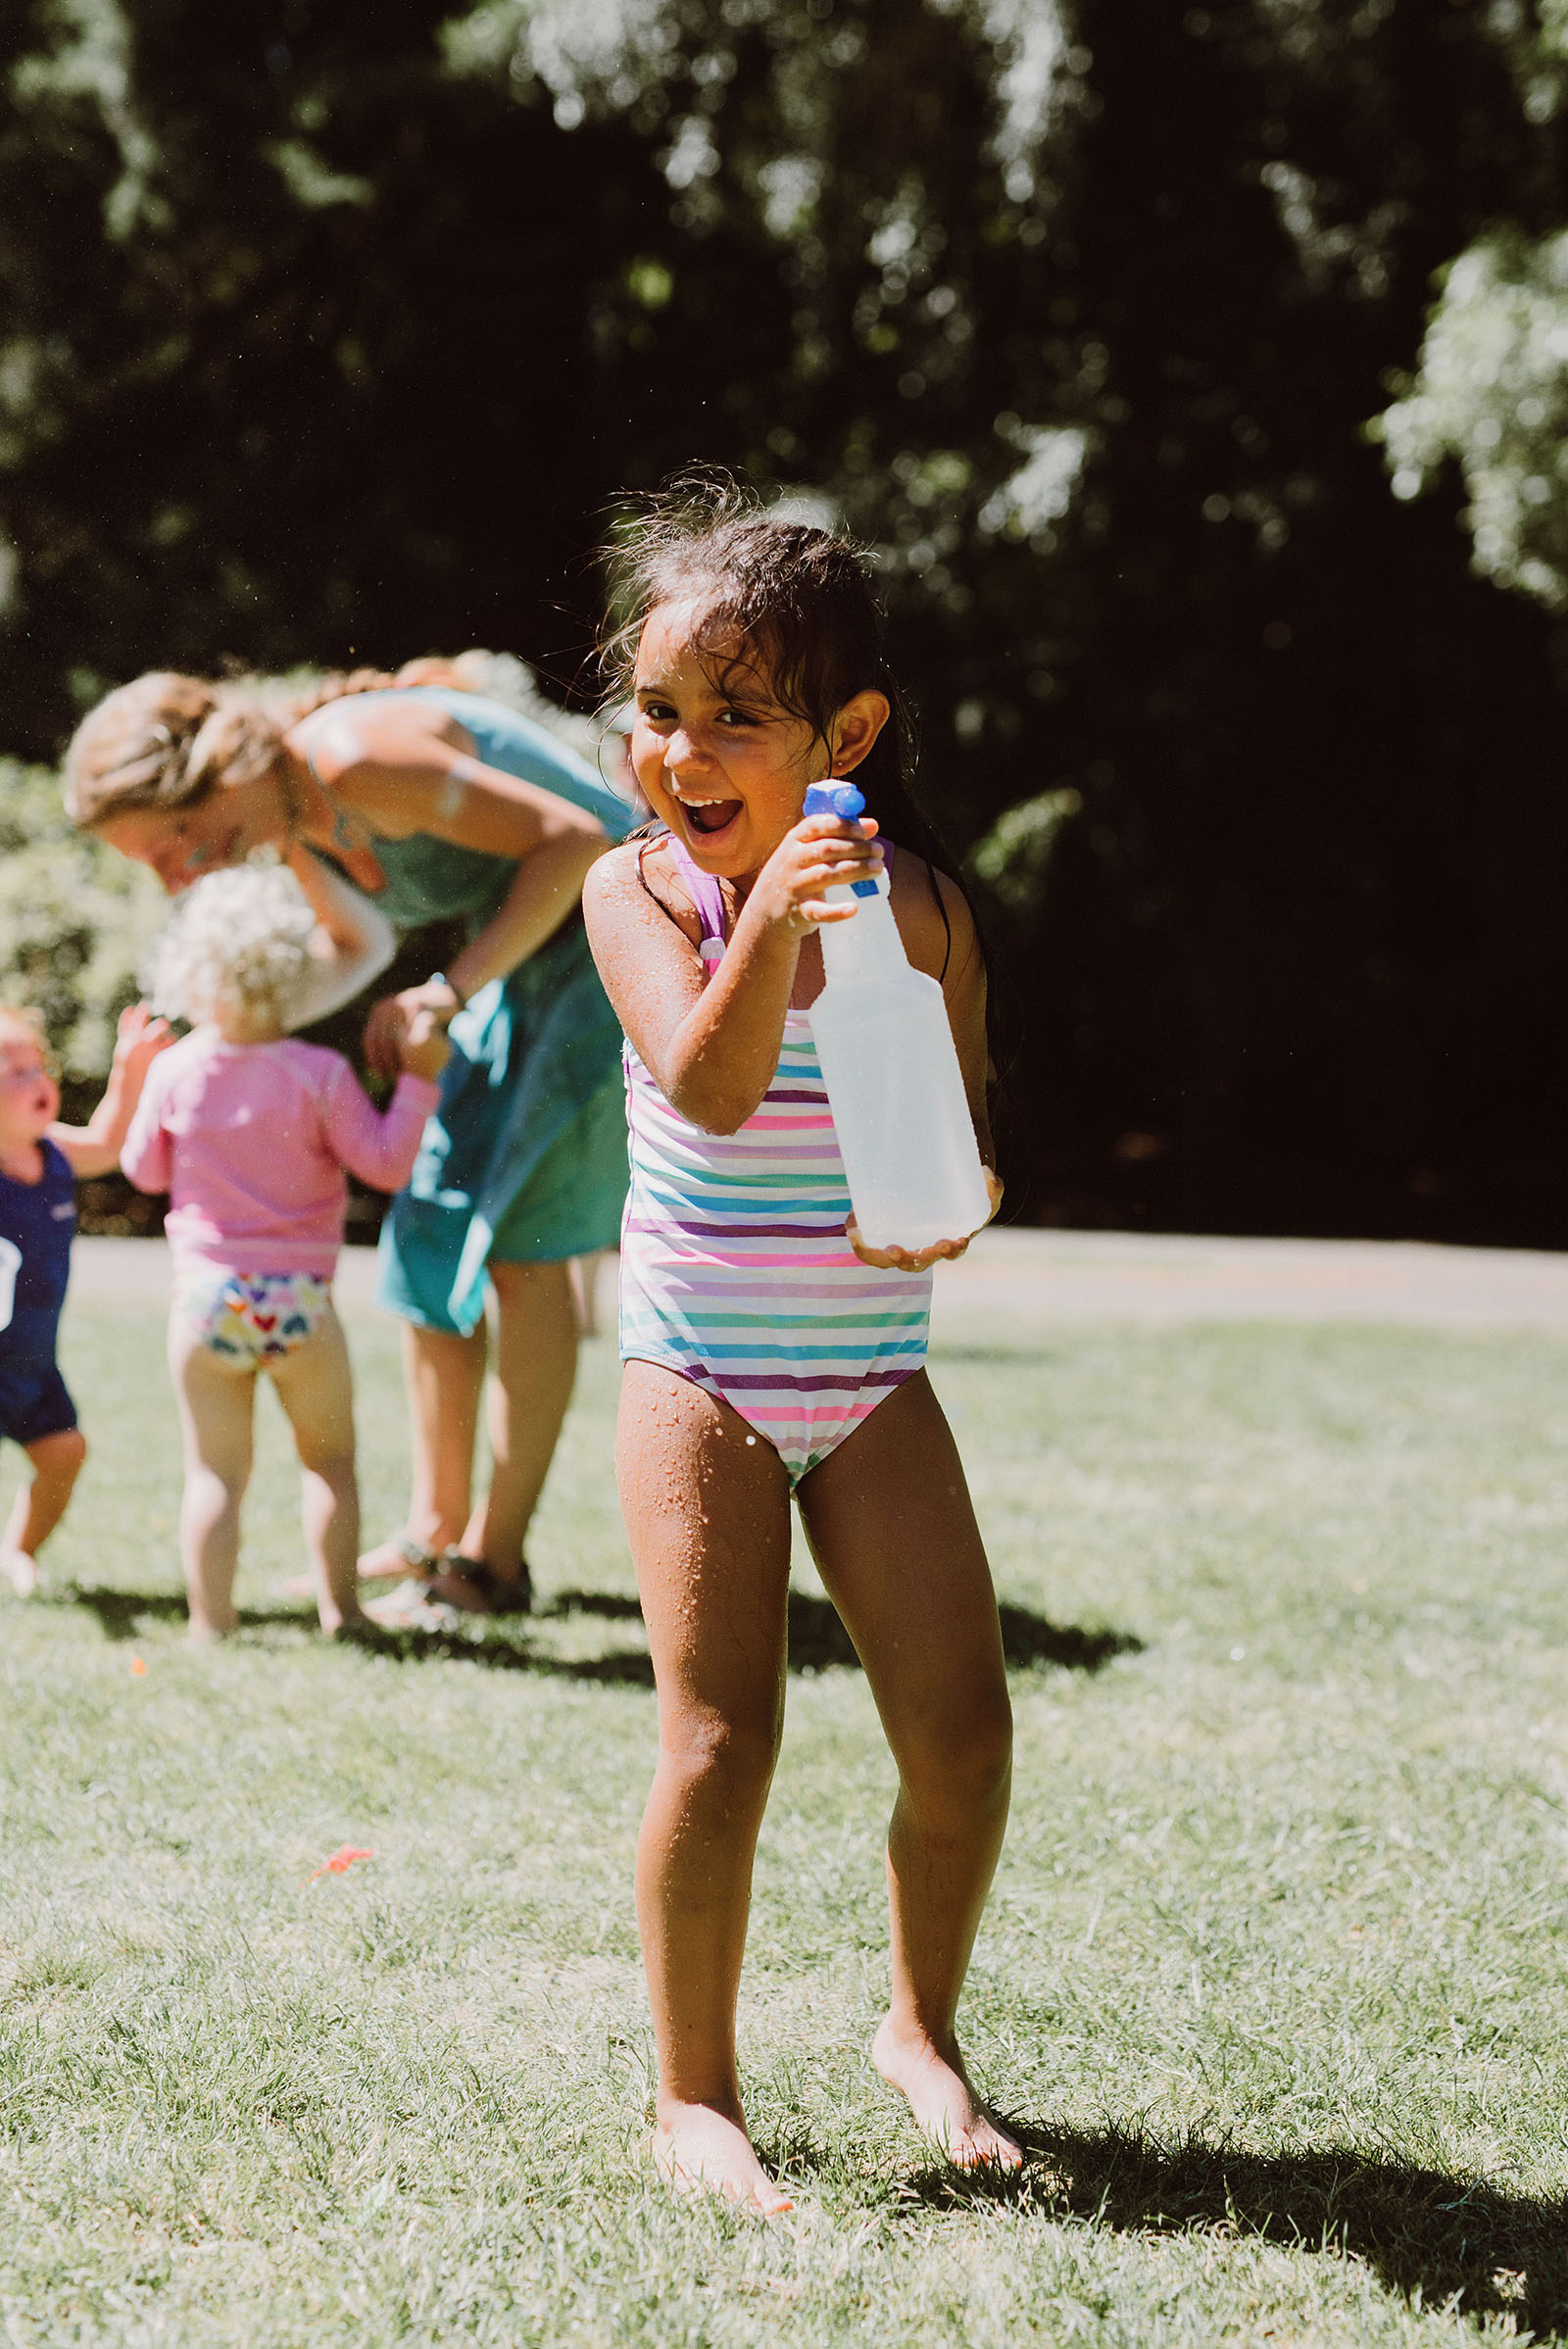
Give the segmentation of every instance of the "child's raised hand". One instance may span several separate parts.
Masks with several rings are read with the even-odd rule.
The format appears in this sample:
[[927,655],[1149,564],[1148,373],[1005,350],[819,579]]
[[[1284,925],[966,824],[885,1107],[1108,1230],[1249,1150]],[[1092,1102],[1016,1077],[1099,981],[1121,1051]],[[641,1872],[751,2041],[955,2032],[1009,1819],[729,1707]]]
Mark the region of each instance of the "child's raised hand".
[[[940,1242],[920,1250],[906,1250],[896,1248],[872,1248],[861,1241],[853,1213],[846,1225],[846,1235],[857,1258],[877,1269],[920,1270],[939,1260],[956,1260],[965,1252],[973,1234],[958,1239]],[[982,1167],[990,1201],[990,1212],[986,1222],[993,1220],[1003,1199],[1004,1185],[991,1168]]]
[[822,896],[825,889],[879,877],[884,865],[874,820],[866,816],[852,820],[824,813],[806,816],[787,834],[762,868],[748,900],[748,911],[755,905],[756,916],[800,937],[814,927],[854,917],[854,904],[829,905]]
[[173,1042],[172,1030],[167,1020],[155,1014],[146,1003],[137,1003],[122,1012],[118,1021],[113,1059],[114,1067],[127,1076],[142,1077],[153,1059]]
[[403,1072],[433,1082],[439,1078],[451,1054],[445,1019],[426,1005],[415,1011],[404,1028],[397,1045],[399,1064]]

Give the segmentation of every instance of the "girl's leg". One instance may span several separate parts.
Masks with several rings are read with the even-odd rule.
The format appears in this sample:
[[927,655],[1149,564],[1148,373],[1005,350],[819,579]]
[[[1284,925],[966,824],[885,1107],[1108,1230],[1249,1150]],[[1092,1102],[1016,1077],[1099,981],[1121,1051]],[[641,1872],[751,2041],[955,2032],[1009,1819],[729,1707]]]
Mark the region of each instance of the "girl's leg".
[[225,1637],[236,1628],[232,1592],[238,1558],[240,1505],[252,1466],[254,1371],[222,1360],[178,1317],[170,1323],[169,1355],[184,1437],[185,1482],[180,1518],[181,1548],[188,1595],[190,1632],[199,1640]]
[[1021,2149],[986,2112],[968,2081],[955,2028],[958,1997],[1004,1830],[1010,1786],[1010,1713],[997,1607],[990,1574],[957,1451],[924,1372],[895,1391],[799,1488],[802,1512],[818,1568],[863,1661],[901,1778],[886,1852],[892,1918],[892,2002],[872,2053],[885,2078],[906,2094],[920,2126],[957,2166],[1018,2165]]
[[32,1469],[32,1478],[17,1493],[0,1544],[0,1569],[20,1596],[30,1596],[37,1585],[36,1553],[62,1518],[86,1453],[86,1443],[78,1427],[71,1427],[33,1441],[24,1446]]
[[658,2048],[656,2161],[676,2186],[704,2184],[772,2215],[790,2205],[760,2165],[747,2134],[736,2067],[735,2009],[748,1917],[755,1845],[777,1754],[783,1709],[789,1543],[788,1486],[782,1462],[724,1405],[665,1368],[635,1360],[626,1364],[617,1436],[617,1478],[653,1654],[660,1707],[660,1755],[637,1848],[637,1903]]
[[[484,1324],[466,1337],[405,1322],[403,1337],[405,1371],[412,1422],[413,1488],[407,1527],[412,1540],[437,1552],[462,1541],[470,1510],[472,1464],[487,1348]],[[372,1577],[402,1577],[410,1572],[409,1564],[396,1541],[379,1545],[360,1561],[360,1572]]]
[[495,1351],[486,1406],[493,1466],[490,1490],[462,1534],[464,1554],[486,1562],[504,1582],[519,1575],[526,1534],[552,1460],[574,1383],[577,1346],[576,1313],[567,1262],[491,1261],[488,1269],[497,1306]]
[[347,1625],[363,1622],[357,1592],[359,1519],[351,1368],[345,1335],[330,1305],[312,1336],[269,1366],[273,1383],[292,1429],[302,1471],[302,1518],[321,1628],[331,1636]]

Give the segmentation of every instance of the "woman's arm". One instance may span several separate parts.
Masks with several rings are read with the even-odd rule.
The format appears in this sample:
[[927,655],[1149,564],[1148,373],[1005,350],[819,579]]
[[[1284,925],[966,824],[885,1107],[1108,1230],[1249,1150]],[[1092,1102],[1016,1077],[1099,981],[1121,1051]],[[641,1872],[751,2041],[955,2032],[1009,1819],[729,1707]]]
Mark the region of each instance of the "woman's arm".
[[775,1071],[802,938],[818,924],[853,917],[854,906],[829,905],[822,897],[827,887],[874,875],[882,861],[867,823],[864,833],[832,816],[812,816],[793,828],[758,877],[738,918],[722,963],[707,984],[695,943],[642,883],[634,847],[605,859],[584,888],[584,914],[602,981],[637,1052],[673,1107],[705,1131],[724,1135],[738,1130],[760,1105]]
[[[352,699],[326,706],[295,730],[294,747],[307,754],[315,775],[336,802],[377,833],[395,838],[420,832],[495,856],[518,859],[517,872],[499,909],[449,965],[450,999],[438,1003],[439,991],[413,989],[374,1007],[365,1043],[371,1067],[392,1074],[402,1028],[418,1008],[454,1009],[492,978],[507,974],[547,943],[579,904],[584,877],[609,841],[600,820],[554,791],[488,766],[474,757],[466,730],[437,706],[391,707],[379,701],[358,709]],[[319,829],[311,835],[320,847],[330,846],[330,833]]]
[[293,1029],[308,1027],[348,1003],[389,966],[396,953],[396,935],[391,923],[371,901],[309,850],[295,842],[285,856],[316,915],[318,928],[311,942],[312,971],[289,1025]]

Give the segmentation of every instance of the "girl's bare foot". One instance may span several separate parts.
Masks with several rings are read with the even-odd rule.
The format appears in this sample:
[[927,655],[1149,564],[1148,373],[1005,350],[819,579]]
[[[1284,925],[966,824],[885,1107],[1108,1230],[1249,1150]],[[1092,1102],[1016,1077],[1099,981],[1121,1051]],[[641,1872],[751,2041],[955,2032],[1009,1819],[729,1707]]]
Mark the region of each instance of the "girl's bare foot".
[[18,1598],[27,1598],[34,1594],[38,1585],[38,1569],[34,1558],[24,1551],[18,1549],[2,1549],[0,1553],[0,1572]]
[[764,2173],[743,2126],[706,2105],[672,2103],[662,2118],[653,2137],[653,2160],[662,2178],[677,2192],[711,2190],[729,2201],[770,2219],[794,2211],[794,2201]]
[[873,2040],[872,2059],[883,2080],[905,2096],[919,2129],[954,2167],[969,2172],[987,2169],[1013,2171],[1023,2165],[1023,2149],[980,2102],[966,2077],[956,2041],[949,2061],[926,2034],[902,2032],[891,2015],[883,2021]]

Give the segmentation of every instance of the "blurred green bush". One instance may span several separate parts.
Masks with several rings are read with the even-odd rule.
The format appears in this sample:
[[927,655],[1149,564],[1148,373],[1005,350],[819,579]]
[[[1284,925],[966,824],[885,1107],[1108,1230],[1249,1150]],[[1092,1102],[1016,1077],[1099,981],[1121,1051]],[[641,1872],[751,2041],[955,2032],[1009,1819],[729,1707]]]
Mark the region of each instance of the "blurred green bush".
[[168,903],[154,875],[88,836],[74,831],[65,813],[57,775],[45,768],[0,759],[0,1002],[40,1009],[68,1087],[98,1086],[109,1069],[117,1014],[137,997],[137,967],[148,942],[164,920]]

